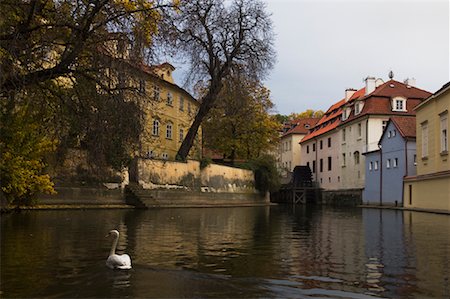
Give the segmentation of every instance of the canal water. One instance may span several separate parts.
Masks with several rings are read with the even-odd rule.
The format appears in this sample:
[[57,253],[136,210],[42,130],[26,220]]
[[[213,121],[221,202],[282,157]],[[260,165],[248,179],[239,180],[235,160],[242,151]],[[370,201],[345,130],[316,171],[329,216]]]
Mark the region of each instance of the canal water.
[[[371,209],[337,209],[321,207],[285,206],[266,207],[157,209],[141,211],[133,210],[33,211],[1,216],[1,263],[0,298],[44,297],[49,298],[156,298],[382,298],[450,298],[450,216],[415,212]],[[131,256],[133,264],[132,270],[111,270],[104,265],[112,242],[105,236],[111,228],[121,231],[118,250]]]

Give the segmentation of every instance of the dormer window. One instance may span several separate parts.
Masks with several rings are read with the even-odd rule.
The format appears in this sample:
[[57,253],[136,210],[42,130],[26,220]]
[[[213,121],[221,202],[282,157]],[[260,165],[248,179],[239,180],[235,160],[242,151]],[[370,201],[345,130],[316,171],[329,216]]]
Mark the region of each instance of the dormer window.
[[393,97],[392,103],[393,111],[399,111],[406,112],[406,98],[400,97],[395,97],[394,99]]
[[308,129],[310,128],[310,125],[309,124],[305,124],[305,128]]
[[360,106],[358,102],[356,103],[355,104],[355,115],[358,115],[360,112]]

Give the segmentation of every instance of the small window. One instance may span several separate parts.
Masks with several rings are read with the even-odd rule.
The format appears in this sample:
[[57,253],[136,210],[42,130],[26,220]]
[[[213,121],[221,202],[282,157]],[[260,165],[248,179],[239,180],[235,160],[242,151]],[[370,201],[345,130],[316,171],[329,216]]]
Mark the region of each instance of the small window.
[[153,122],[152,131],[152,135],[157,136],[159,136],[159,126],[160,124],[158,120],[154,120]]
[[346,166],[346,155],[344,152],[342,155],[342,166]]
[[362,126],[360,122],[358,125],[358,137],[361,137],[362,135]]
[[345,142],[346,140],[346,129],[343,129],[342,132],[342,141]]
[[314,143],[312,147],[312,151],[315,152],[316,150],[316,144]]
[[168,123],[166,127],[166,138],[168,139],[172,139],[172,131],[173,127],[172,123]]
[[398,158],[394,158],[393,161],[393,168],[397,168],[398,166]]
[[406,99],[402,97],[397,97],[393,99],[392,102],[393,111],[406,111]]
[[179,109],[180,111],[184,111],[184,98],[180,96],[179,101]]
[[355,115],[358,115],[360,112],[360,106],[358,102],[356,103],[355,104]]
[[307,145],[306,150],[307,155],[309,152],[309,145]]
[[355,151],[354,154],[354,161],[355,165],[358,165],[360,162],[360,155],[359,151]]
[[182,142],[184,138],[184,130],[185,129],[181,128],[179,130],[179,142]]
[[441,148],[440,146],[441,153],[448,153],[448,113],[447,113],[440,115],[440,138]]
[[372,171],[373,169],[373,164],[372,160],[369,164],[369,171]]
[[160,90],[159,86],[154,86],[153,89],[153,96],[155,100],[159,101],[160,99]]
[[392,137],[395,137],[396,135],[396,130],[393,130],[392,133]]
[[167,95],[167,105],[172,106],[173,106],[173,97],[171,92],[168,92]]
[[382,129],[383,133],[386,127],[388,122],[387,120],[383,120],[382,123]]
[[428,156],[428,124],[429,123],[425,122],[421,124],[421,131],[422,137],[421,135],[422,147],[422,158],[424,158]]
[[320,140],[320,149],[323,149],[323,140]]
[[388,138],[391,138],[391,132],[393,131],[388,131]]
[[386,163],[386,167],[388,170],[391,166],[391,159],[387,159]]
[[374,170],[378,170],[379,166],[379,165],[378,161],[375,161],[374,164]]
[[331,171],[332,169],[332,158],[330,155],[328,158],[328,171]]
[[321,159],[320,158],[319,165],[320,172],[323,172],[323,159]]
[[313,167],[312,172],[315,173],[316,171],[316,162],[317,161],[313,160]]
[[329,137],[328,140],[328,147],[331,147],[331,137]]

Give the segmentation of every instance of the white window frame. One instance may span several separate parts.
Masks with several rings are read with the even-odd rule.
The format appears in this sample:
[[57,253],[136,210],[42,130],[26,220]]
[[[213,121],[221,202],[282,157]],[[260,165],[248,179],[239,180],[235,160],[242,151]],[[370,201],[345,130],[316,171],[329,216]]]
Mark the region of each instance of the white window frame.
[[374,164],[374,170],[378,170],[379,166],[379,165],[378,161],[375,161]]
[[155,119],[153,120],[152,131],[152,135],[155,136],[159,136],[159,130],[160,124],[159,120]]
[[355,104],[355,108],[354,112],[355,110],[355,115],[358,115],[360,112],[360,107],[359,102],[356,102]]
[[392,164],[393,168],[397,168],[398,166],[398,158],[394,158],[393,161],[393,166]]
[[372,171],[373,169],[373,161],[370,161],[369,164],[369,171]]
[[396,97],[392,99],[392,111],[398,111],[405,112],[407,111],[406,106],[406,98],[402,97]]
[[386,162],[386,168],[389,169],[391,168],[391,159],[387,159]]

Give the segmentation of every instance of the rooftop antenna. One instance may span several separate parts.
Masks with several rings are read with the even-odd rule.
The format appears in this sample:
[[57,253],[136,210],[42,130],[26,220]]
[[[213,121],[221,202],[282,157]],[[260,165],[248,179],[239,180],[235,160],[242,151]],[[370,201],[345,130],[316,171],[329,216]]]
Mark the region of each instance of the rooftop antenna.
[[393,79],[394,75],[393,71],[391,69],[388,75],[391,81]]

